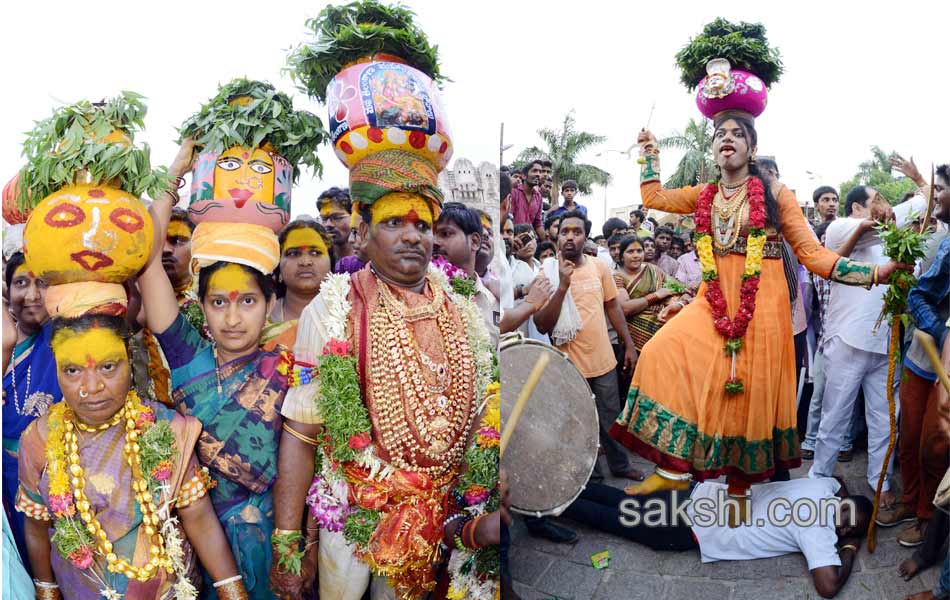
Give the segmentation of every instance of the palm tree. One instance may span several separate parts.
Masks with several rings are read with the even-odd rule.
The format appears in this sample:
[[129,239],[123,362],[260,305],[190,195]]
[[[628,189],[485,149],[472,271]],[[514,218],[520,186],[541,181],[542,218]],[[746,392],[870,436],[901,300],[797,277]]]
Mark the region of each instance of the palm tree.
[[715,163],[711,154],[712,129],[710,121],[704,119],[698,120],[690,119],[683,133],[675,131],[671,136],[658,140],[660,147],[684,150],[685,154],[678,164],[675,172],[666,182],[666,187],[674,188],[694,185],[698,183],[708,181],[715,171]]
[[576,180],[579,193],[590,194],[593,185],[607,186],[612,176],[607,172],[595,166],[576,162],[581,153],[607,140],[605,136],[577,130],[573,109],[565,116],[561,130],[542,128],[536,132],[546,145],[546,151],[534,146],[524,149],[515,161],[515,167],[521,167],[531,159],[546,158],[552,162],[552,177],[553,179],[551,204],[556,206],[561,184],[568,179]]

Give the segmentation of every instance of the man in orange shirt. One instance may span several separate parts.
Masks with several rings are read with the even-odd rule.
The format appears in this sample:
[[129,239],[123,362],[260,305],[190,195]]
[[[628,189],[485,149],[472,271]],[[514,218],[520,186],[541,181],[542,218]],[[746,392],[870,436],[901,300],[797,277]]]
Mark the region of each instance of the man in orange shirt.
[[[587,380],[595,396],[600,424],[600,445],[605,450],[609,469],[614,476],[638,480],[642,479],[642,474],[631,466],[627,452],[608,433],[621,408],[615,367],[617,363],[608,334],[605,313],[624,345],[624,369],[632,372],[637,355],[617,299],[617,290],[609,269],[602,261],[586,256],[582,252],[592,225],[580,211],[571,211],[563,215],[557,241],[559,256],[546,260],[542,268],[556,288],[548,303],[533,316],[540,333],[550,334],[554,344],[567,355]],[[598,465],[594,477],[602,478]]]

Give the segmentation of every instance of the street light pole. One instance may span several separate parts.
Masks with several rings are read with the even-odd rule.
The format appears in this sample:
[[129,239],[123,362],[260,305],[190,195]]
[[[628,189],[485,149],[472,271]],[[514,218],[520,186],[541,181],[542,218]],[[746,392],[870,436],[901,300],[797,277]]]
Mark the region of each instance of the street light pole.
[[[609,153],[615,153],[626,156],[628,159],[630,156],[630,152],[622,150],[612,149],[607,149],[596,154],[595,156],[599,157],[603,156],[605,160],[605,171],[610,175],[609,164]],[[604,184],[604,222],[606,222],[608,218],[608,200],[607,191],[608,185]]]

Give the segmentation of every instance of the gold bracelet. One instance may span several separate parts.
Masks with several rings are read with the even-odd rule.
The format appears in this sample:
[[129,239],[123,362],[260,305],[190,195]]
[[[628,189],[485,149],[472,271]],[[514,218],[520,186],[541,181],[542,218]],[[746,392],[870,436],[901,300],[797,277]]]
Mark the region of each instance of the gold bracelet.
[[46,582],[34,579],[35,593],[36,600],[61,600],[62,596],[58,585],[54,583]]
[[214,583],[214,588],[217,595],[220,600],[250,600],[243,584],[242,578],[239,574],[238,576]]
[[875,265],[873,271],[873,284],[875,285],[879,284],[879,266]]
[[303,532],[299,529],[295,530],[290,530],[280,529],[275,527],[272,531],[272,535],[277,535],[279,536],[291,534],[300,534]]
[[309,437],[291,428],[285,421],[282,425],[283,430],[289,433],[293,437],[306,444],[310,445],[314,447],[319,447],[320,443],[317,439]]
[[855,545],[851,544],[845,544],[840,547],[839,552],[844,550],[847,549],[851,549],[856,555],[857,551],[857,547]]

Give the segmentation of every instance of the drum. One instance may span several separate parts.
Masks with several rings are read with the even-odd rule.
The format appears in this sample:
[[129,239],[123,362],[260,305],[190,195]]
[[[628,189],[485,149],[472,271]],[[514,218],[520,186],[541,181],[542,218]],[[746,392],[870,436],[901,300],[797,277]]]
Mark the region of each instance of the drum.
[[499,348],[499,361],[502,391],[501,422],[505,424],[526,381],[542,353],[550,354],[550,361],[522,413],[501,462],[508,475],[512,511],[532,516],[559,515],[578,497],[589,479],[598,456],[599,430],[597,410],[593,395],[584,377],[564,353],[545,343],[522,337],[519,332],[502,336]]

